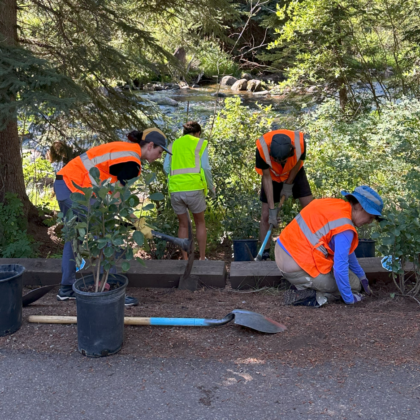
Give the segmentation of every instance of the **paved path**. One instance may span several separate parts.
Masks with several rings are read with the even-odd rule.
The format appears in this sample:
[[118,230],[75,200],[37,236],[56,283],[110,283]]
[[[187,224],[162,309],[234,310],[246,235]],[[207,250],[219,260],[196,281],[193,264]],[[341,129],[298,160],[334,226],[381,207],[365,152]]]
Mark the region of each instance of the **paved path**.
[[420,374],[415,366],[385,367],[372,364],[367,365],[359,363],[351,367],[326,365],[306,369],[286,367],[279,362],[266,362],[255,359],[246,363],[222,362],[209,359],[145,359],[126,356],[116,356],[100,359],[88,359],[76,353],[69,356],[13,352],[0,350],[0,420],[95,419],[107,420],[120,419],[220,420],[227,419],[247,420],[306,419],[374,419],[399,420],[420,418]]

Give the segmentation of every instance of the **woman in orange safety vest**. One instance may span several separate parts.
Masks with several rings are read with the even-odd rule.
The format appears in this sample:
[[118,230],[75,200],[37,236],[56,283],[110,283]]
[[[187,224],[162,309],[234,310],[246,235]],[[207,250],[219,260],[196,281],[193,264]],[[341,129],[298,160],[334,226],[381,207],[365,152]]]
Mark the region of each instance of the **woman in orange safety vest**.
[[[305,298],[300,303],[310,306],[319,306],[326,303],[328,299],[342,298],[346,304],[353,304],[361,300],[360,290],[362,285],[365,293],[370,294],[369,283],[363,270],[358,262],[354,252],[358,244],[358,236],[356,228],[380,219],[384,203],[378,193],[368,186],[359,186],[351,193],[342,192],[348,201],[333,198],[319,199],[314,200],[305,207],[282,232],[277,241],[275,249],[276,263],[282,274],[299,291],[289,294],[291,304],[294,299]],[[304,289],[308,292],[298,292]]]
[[[161,157],[164,150],[168,152],[166,136],[158,129],[152,127],[142,132],[136,131],[130,132],[127,137],[130,142],[117,141],[94,147],[72,160],[57,173],[54,188],[61,212],[65,215],[72,205],[71,193],[79,191],[73,184],[73,182],[82,187],[91,187],[95,180],[89,175],[89,170],[94,167],[98,168],[101,182],[109,178],[114,183],[119,181],[123,186],[127,180],[140,176],[142,161],[153,162]],[[66,241],[63,252],[62,265],[62,277],[61,286],[57,295],[57,300],[62,301],[76,298],[71,286],[75,282],[76,266],[71,243]],[[125,306],[133,306],[138,304],[137,299],[126,296]]]

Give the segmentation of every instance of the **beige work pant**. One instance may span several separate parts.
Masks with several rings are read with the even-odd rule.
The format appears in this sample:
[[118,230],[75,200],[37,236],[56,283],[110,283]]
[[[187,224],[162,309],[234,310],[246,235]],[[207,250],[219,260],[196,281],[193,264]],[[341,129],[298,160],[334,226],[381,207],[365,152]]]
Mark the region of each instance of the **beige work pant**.
[[[283,250],[276,241],[275,252],[275,257],[276,263],[284,278],[285,278],[299,290],[310,288],[322,293],[328,293],[338,297],[340,296],[339,291],[334,276],[333,271],[327,274],[321,274],[316,277],[312,277],[298,266],[296,262]],[[361,288],[361,284],[359,278],[349,269],[349,279],[352,292],[360,292]]]

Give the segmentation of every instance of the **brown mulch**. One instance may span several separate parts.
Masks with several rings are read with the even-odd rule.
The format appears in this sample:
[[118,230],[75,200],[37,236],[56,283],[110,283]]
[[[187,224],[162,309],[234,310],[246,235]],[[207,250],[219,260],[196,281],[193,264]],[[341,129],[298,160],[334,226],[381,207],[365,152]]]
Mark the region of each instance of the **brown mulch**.
[[[140,299],[140,306],[126,309],[126,316],[188,317],[221,318],[234,309],[247,309],[263,314],[287,326],[286,332],[271,335],[267,335],[238,326],[232,323],[215,328],[126,326],[124,346],[120,354],[147,357],[185,357],[212,358],[222,361],[234,361],[238,363],[262,363],[266,360],[273,359],[282,360],[285,364],[303,366],[335,361],[352,365],[357,359],[375,360],[388,364],[420,363],[420,305],[412,299],[400,298],[391,299],[388,291],[376,291],[376,296],[355,305],[331,304],[321,308],[283,306],[283,292],[276,289],[267,289],[257,292],[238,292],[227,287],[223,290],[203,289],[193,293],[174,289],[129,289],[127,293]],[[21,329],[11,336],[0,337],[0,348],[12,350],[32,350],[43,353],[69,353],[77,351],[77,325],[45,324],[30,324],[27,320],[28,315],[76,315],[76,301],[57,302],[54,291],[29,307],[23,309],[23,324]]]

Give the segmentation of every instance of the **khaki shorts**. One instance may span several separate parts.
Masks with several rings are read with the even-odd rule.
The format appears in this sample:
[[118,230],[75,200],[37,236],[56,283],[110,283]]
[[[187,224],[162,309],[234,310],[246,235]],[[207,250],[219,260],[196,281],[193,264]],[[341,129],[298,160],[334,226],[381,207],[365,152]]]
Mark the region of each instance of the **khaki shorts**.
[[177,215],[185,214],[189,210],[194,214],[200,213],[206,211],[206,203],[204,194],[204,190],[197,190],[195,191],[187,191],[181,192],[171,193],[171,204],[174,210]]
[[[318,292],[334,294],[340,296],[337,284],[335,280],[333,271],[327,274],[320,274],[314,278],[312,277],[298,266],[295,262],[280,246],[276,241],[275,251],[276,263],[284,278],[285,278],[299,290],[307,289],[308,288],[316,290]],[[349,269],[349,281],[352,292],[360,292],[361,288],[361,284],[359,278]]]

